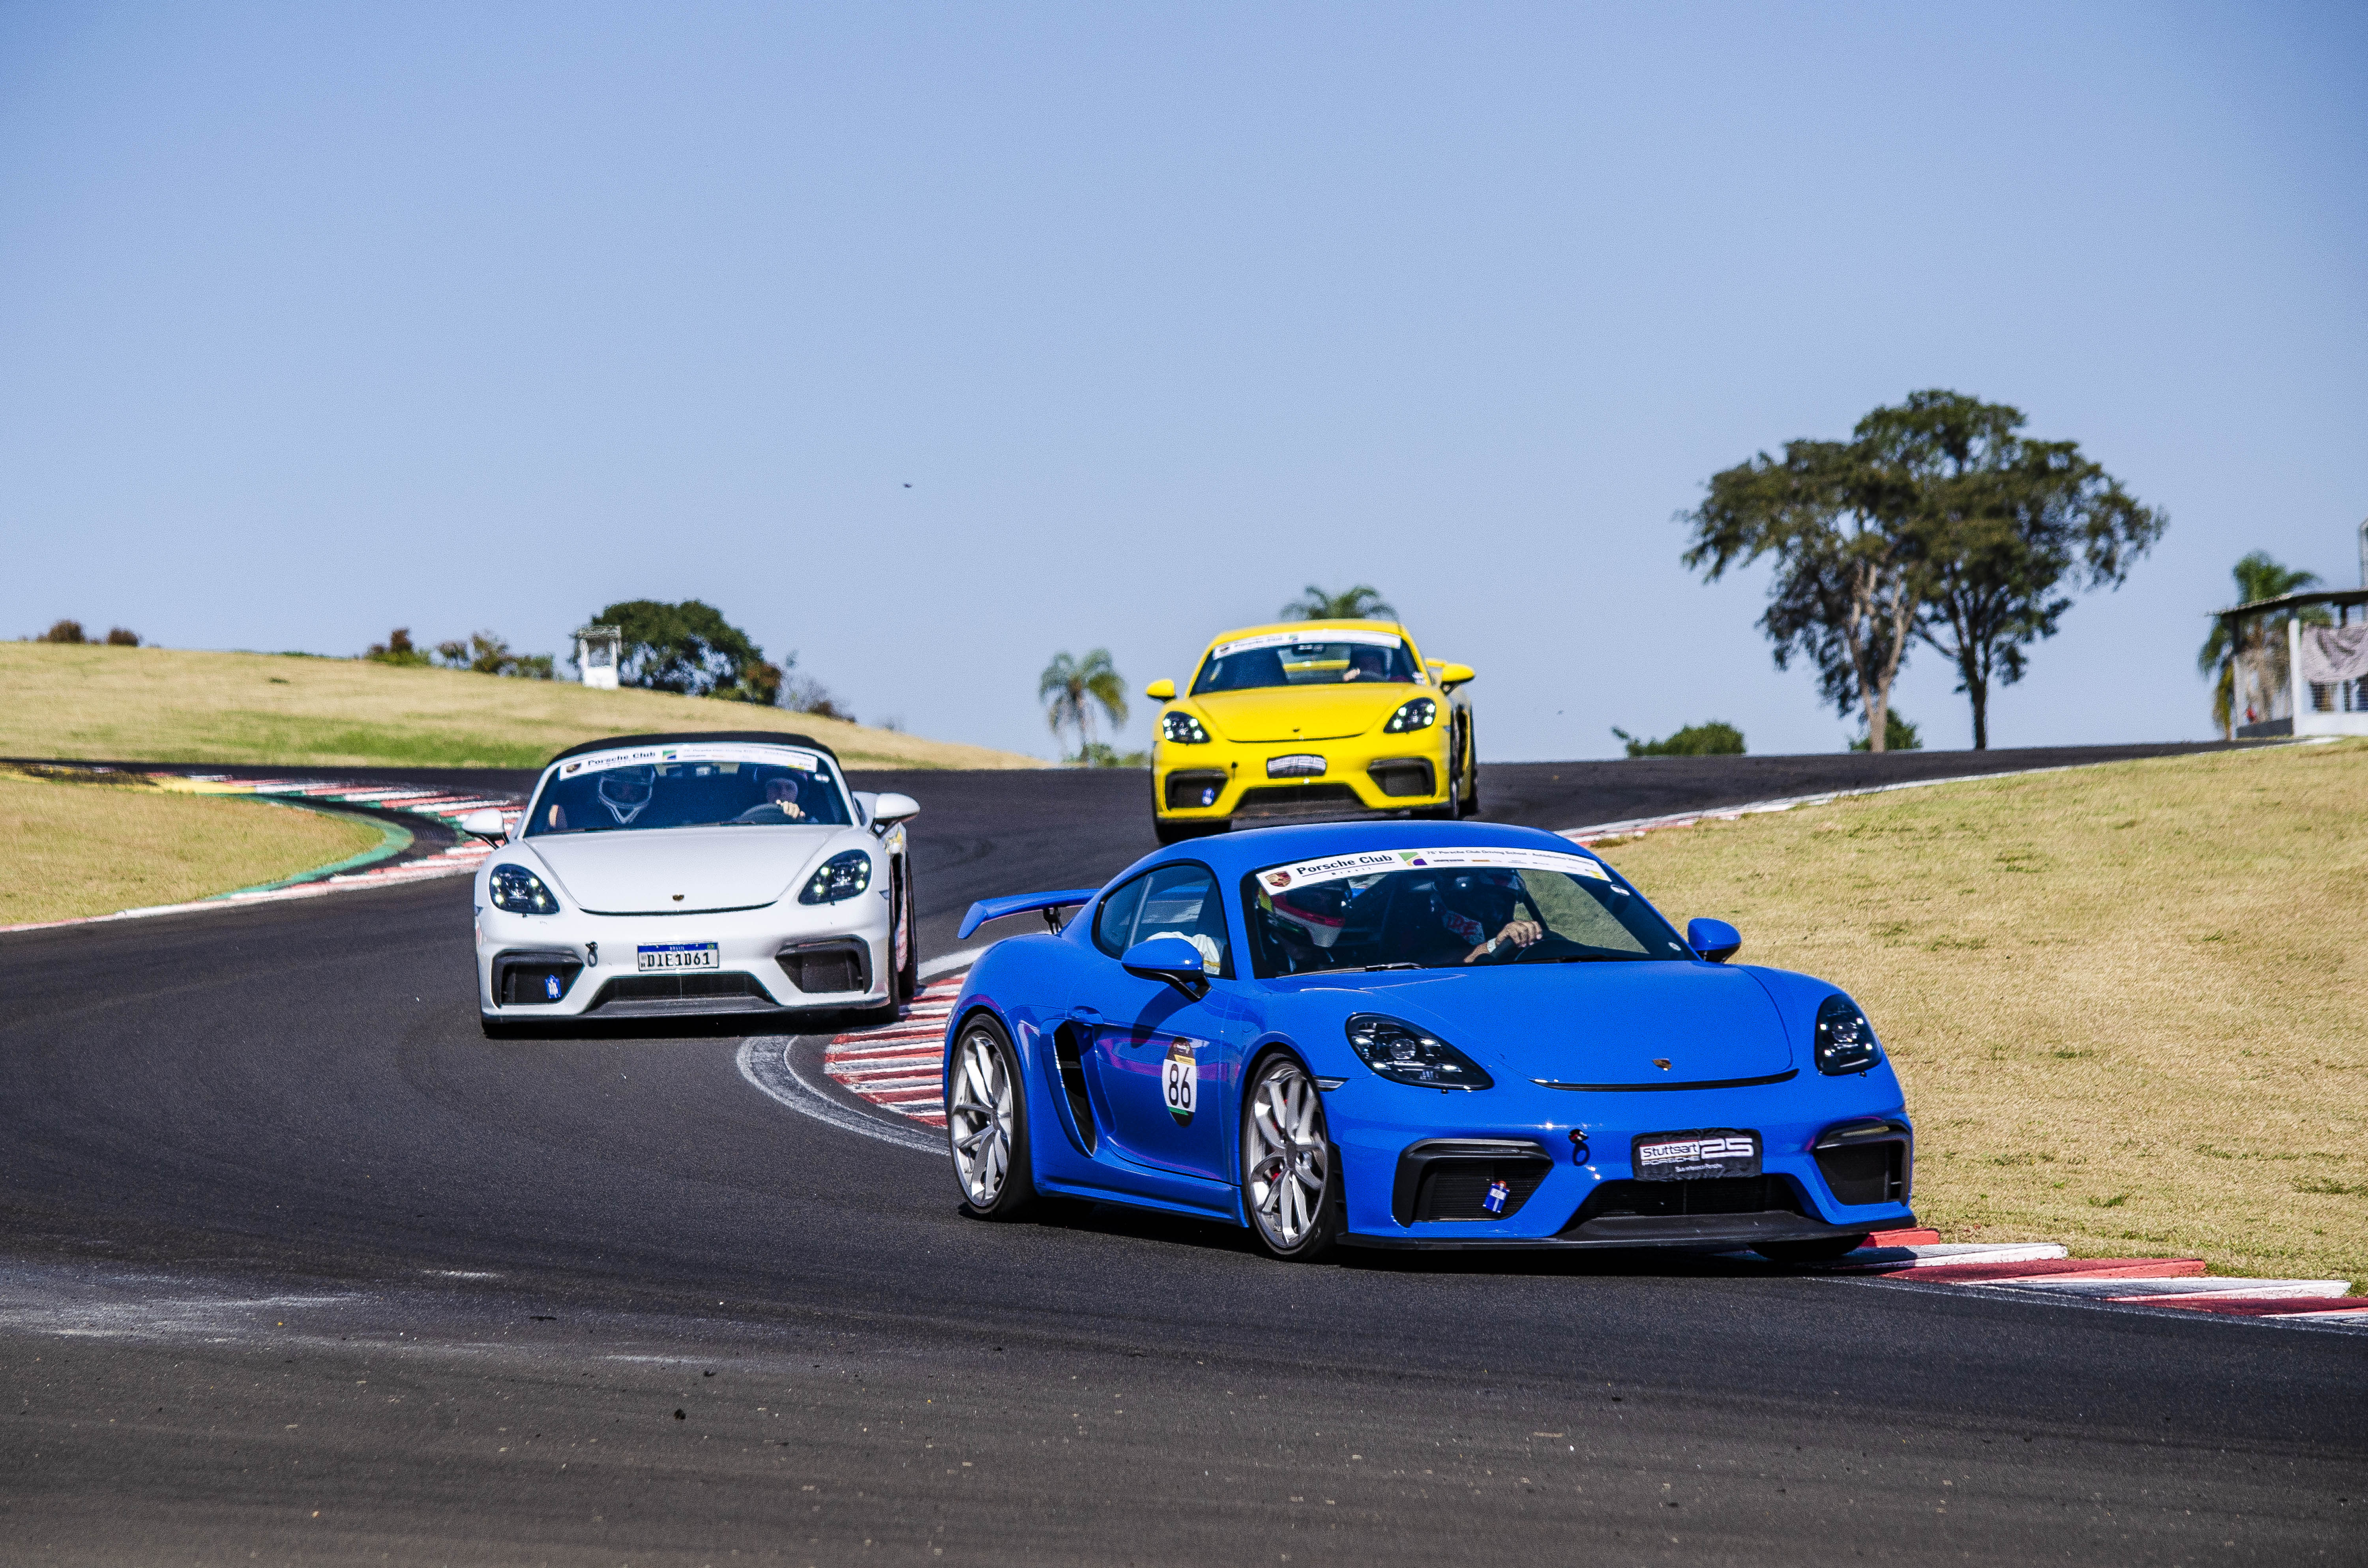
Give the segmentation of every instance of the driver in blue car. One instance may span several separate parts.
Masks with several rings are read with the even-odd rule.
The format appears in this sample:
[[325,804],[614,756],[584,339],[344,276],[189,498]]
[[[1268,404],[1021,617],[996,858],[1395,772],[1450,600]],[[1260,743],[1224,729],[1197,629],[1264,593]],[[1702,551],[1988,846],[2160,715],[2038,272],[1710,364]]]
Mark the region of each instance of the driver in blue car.
[[[1464,964],[1511,961],[1545,934],[1543,924],[1521,914],[1519,902],[1520,882],[1516,872],[1492,870],[1469,872],[1455,877],[1440,899],[1441,925],[1470,948],[1459,960]],[[1495,926],[1495,936],[1486,935]]]

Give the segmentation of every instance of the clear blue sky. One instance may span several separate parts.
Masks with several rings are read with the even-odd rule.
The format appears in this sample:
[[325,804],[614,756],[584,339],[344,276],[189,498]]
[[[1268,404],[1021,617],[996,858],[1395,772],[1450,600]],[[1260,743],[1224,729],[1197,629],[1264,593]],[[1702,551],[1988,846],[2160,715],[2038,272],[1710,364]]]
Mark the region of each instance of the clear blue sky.
[[[1757,578],[1704,587],[1679,567],[1679,511],[1715,470],[1930,385],[2018,403],[2039,436],[2074,438],[2174,521],[2123,592],[2085,601],[1993,709],[1994,744],[2201,737],[2209,716],[2192,656],[2237,555],[2259,547],[2349,586],[2368,499],[2368,10],[2353,6],[596,6],[9,5],[0,31],[0,636],[69,616],[180,646],[356,652],[400,623],[427,642],[485,626],[539,651],[612,598],[704,597],[873,720],[1050,756],[1033,682],[1052,652],[1108,645],[1133,685],[1181,674],[1212,631],[1267,618],[1305,583],[1379,585],[1434,655],[1475,665],[1485,757],[1604,756],[1612,724],[1656,734],[1711,716],[1738,723],[1756,752],[1838,749],[1854,731],[1768,659]],[[1898,700],[1937,745],[1966,744],[1964,700],[1929,651],[1914,657]]]

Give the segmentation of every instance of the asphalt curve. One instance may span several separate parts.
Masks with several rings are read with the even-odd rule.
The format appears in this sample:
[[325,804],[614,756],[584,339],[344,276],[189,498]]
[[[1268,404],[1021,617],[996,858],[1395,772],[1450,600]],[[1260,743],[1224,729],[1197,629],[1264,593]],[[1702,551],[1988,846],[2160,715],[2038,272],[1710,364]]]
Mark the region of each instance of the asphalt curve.
[[[2352,1335],[2021,1303],[1685,1261],[1362,1257],[1301,1268],[1264,1263],[1222,1229],[1090,1210],[1002,1227],[962,1220],[944,1163],[800,1119],[750,1088],[723,1029],[485,1042],[471,1013],[466,884],[451,881],[301,903],[0,937],[0,1332],[10,1383],[0,1416],[0,1557],[11,1562],[1264,1562],[1929,1561],[2362,1561],[2368,1488],[2368,1355]],[[943,951],[961,907],[979,892],[1097,881],[1147,847],[1141,774],[913,776],[926,951]],[[1494,767],[1491,813],[1557,826],[1877,780],[1990,759],[1915,756]]]

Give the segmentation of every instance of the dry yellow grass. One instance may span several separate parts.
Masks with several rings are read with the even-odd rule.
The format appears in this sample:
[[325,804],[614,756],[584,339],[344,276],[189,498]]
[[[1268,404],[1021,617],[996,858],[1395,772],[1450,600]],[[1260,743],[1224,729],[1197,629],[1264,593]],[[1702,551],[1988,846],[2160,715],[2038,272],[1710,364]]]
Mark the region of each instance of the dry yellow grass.
[[0,769],[0,926],[112,914],[125,909],[179,903],[290,877],[367,851],[383,841],[381,831],[368,824],[253,799],[165,792],[131,783],[51,782]]
[[1858,996],[1891,1051],[1919,1131],[1916,1210],[1952,1240],[2061,1240],[2078,1256],[2188,1254],[2223,1272],[2368,1280],[2368,742],[2351,742],[2142,762],[1894,793],[1659,834],[1601,847],[1672,915],[1731,917],[1745,934],[1744,960],[1817,974]]
[[732,729],[797,731],[828,744],[851,767],[1012,768],[1045,766],[1019,755],[749,705],[641,691],[597,691],[577,685],[305,656],[0,642],[0,756],[39,758],[333,766],[537,767],[568,745],[616,733]]

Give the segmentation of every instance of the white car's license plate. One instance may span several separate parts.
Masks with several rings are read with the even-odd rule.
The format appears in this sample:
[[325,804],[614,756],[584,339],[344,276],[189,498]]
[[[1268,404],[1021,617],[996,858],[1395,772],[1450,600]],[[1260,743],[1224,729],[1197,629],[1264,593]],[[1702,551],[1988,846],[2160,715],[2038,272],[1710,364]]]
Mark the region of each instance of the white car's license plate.
[[1757,1131],[1731,1129],[1703,1129],[1640,1136],[1634,1140],[1632,1163],[1635,1178],[1643,1180],[1674,1180],[1756,1176],[1761,1172],[1761,1144]]
[[718,944],[711,943],[684,943],[638,946],[637,967],[639,971],[714,971],[721,968]]

